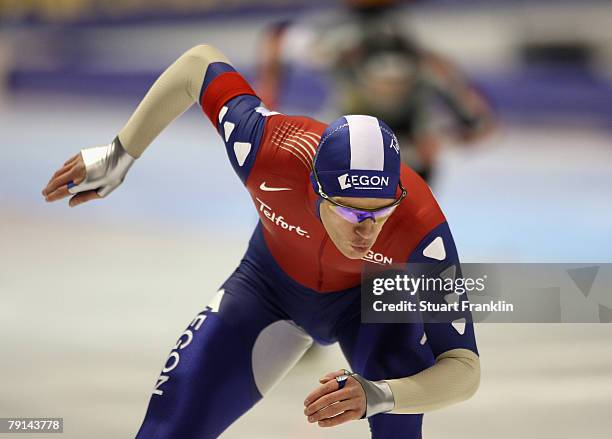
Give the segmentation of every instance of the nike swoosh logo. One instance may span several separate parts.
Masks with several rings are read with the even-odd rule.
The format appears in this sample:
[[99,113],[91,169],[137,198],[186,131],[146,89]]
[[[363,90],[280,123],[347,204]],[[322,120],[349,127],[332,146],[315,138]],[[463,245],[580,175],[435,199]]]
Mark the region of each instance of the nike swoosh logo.
[[293,190],[290,188],[282,188],[270,187],[266,186],[266,182],[265,181],[261,183],[260,188],[261,190],[266,191],[274,192],[279,191],[284,191]]

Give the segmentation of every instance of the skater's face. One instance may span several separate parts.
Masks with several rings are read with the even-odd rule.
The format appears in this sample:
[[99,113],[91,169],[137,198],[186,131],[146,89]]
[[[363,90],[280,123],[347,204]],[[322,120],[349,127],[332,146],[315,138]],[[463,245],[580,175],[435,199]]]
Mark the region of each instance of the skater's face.
[[[375,218],[371,215],[357,222],[347,218],[346,212],[342,212],[338,207],[326,200],[321,203],[320,210],[320,217],[325,228],[332,241],[341,253],[349,259],[359,259],[365,256],[374,244],[383,226],[395,209],[391,208]],[[358,208],[373,209],[380,208],[389,205],[389,199],[334,197],[335,201]]]

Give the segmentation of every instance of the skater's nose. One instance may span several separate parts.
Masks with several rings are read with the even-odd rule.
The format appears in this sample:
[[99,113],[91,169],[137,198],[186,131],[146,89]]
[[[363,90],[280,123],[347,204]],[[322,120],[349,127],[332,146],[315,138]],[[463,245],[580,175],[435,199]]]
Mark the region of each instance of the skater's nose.
[[365,240],[371,240],[375,231],[375,227],[373,219],[367,219],[362,222],[355,225],[354,230],[355,235]]

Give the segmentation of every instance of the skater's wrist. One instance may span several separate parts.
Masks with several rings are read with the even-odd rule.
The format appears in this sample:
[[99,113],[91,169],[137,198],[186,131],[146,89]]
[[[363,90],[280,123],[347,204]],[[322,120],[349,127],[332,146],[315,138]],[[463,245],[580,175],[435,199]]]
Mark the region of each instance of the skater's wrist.
[[388,383],[384,380],[378,381],[370,381],[357,374],[350,375],[357,380],[364,390],[366,397],[366,411],[364,415],[365,418],[373,416],[380,413],[385,413],[394,409],[395,402],[393,393]]
[[80,183],[73,186],[69,186],[69,192],[75,194],[91,190],[95,190],[101,198],[109,194],[122,183],[128,171],[136,159],[129,154],[123,147],[118,137],[117,137],[108,145],[82,149],[81,156],[85,165],[86,173],[85,179]]

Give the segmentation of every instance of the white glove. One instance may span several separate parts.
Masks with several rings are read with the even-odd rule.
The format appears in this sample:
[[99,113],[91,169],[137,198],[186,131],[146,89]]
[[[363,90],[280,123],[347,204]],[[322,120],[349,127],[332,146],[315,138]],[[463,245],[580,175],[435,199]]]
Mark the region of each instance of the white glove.
[[363,417],[366,418],[380,413],[384,413],[393,410],[395,404],[394,397],[389,385],[384,380],[378,381],[371,381],[364,378],[360,375],[349,371],[345,369],[345,374],[335,377],[340,389],[344,387],[346,380],[350,377],[354,378],[362,387],[366,396],[366,411]]
[[100,197],[105,197],[123,182],[124,178],[135,159],[126,152],[118,138],[117,138],[109,145],[93,147],[81,150],[81,155],[85,165],[86,171],[86,177],[80,184],[76,185],[69,183],[68,188],[70,193],[75,194],[90,190],[95,190]]

